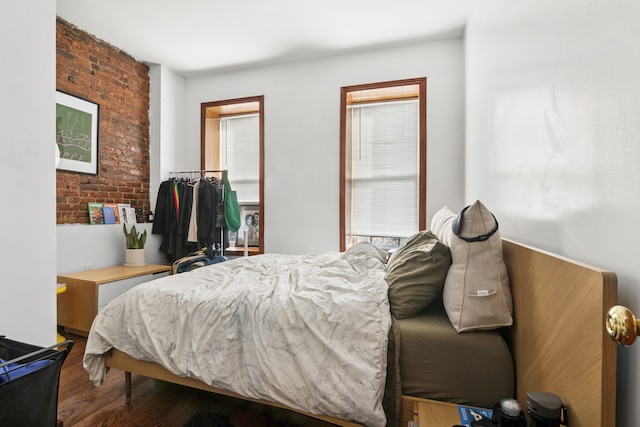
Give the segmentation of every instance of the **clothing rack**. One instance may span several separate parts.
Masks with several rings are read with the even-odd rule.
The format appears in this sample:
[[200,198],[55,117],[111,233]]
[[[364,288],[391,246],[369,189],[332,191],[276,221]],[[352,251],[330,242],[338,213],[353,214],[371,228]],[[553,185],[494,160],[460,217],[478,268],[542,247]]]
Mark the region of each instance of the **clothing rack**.
[[173,171],[169,172],[169,178],[191,178],[193,179],[206,177],[207,174],[216,173],[221,173],[223,180],[229,171],[227,170],[183,170],[181,171]]
[[[196,179],[205,178],[207,174],[219,173],[222,174],[222,179],[225,180],[227,176],[228,170],[224,169],[225,170],[193,170],[171,171],[169,173],[169,179],[181,178]],[[226,228],[222,228],[221,233],[220,255],[224,256],[225,236]],[[222,193],[223,204],[224,202],[224,190]]]

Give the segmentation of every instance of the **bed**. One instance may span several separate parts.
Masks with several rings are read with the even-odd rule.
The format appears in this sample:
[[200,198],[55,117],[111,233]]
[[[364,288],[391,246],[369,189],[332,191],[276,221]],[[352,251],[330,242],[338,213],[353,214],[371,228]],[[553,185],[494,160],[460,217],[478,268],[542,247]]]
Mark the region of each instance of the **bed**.
[[[507,344],[513,367],[513,383],[508,379],[503,387],[511,387],[521,404],[526,404],[526,391],[548,391],[557,394],[568,407],[572,426],[600,425],[615,426],[615,345],[605,333],[604,320],[607,309],[616,303],[616,279],[615,274],[566,259],[502,238],[501,243],[512,292],[514,321],[513,326],[491,333],[492,337]],[[415,417],[416,402],[430,400],[449,400],[435,395],[422,396],[410,388],[425,381],[412,381],[420,368],[404,366],[398,352],[388,353],[390,344],[402,344],[402,338],[397,342],[392,333],[396,323],[412,323],[413,319],[390,323],[382,316],[364,322],[380,322],[376,339],[381,343],[374,347],[355,347],[355,352],[376,354],[380,361],[389,362],[384,371],[360,371],[356,365],[371,363],[364,359],[353,362],[349,369],[358,373],[357,388],[369,387],[377,405],[356,418],[332,412],[334,401],[324,406],[314,403],[310,409],[299,406],[297,402],[283,401],[251,392],[239,392],[185,375],[175,373],[175,366],[155,362],[149,357],[131,357],[132,350],[109,342],[99,327],[100,321],[94,322],[87,347],[100,335],[102,342],[89,365],[102,364],[106,368],[115,368],[125,372],[128,384],[126,393],[130,396],[130,377],[133,373],[292,410],[342,426],[380,425],[380,409],[399,421],[398,425],[404,426]],[[422,315],[443,319],[438,304],[433,304]],[[400,371],[399,386],[391,390],[394,381],[384,381],[396,369]],[[397,397],[394,409],[383,404],[383,395]],[[373,299],[366,304],[378,304],[381,313],[388,309],[380,299]],[[323,254],[324,260],[334,264],[338,255]],[[272,265],[274,256],[259,256],[266,265]],[[372,270],[371,260],[367,259],[361,269]],[[163,278],[153,282],[168,283],[175,279]],[[362,375],[379,379],[362,382]],[[351,401],[352,407],[361,405]],[[373,277],[376,284],[380,277]],[[496,335],[504,336],[503,342]]]

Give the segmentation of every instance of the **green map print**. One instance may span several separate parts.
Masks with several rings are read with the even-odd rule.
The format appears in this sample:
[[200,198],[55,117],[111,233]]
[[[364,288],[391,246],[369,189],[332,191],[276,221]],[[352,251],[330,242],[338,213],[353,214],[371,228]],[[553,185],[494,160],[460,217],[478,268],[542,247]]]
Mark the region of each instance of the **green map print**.
[[88,113],[56,103],[56,142],[59,148],[61,158],[76,161],[91,163],[91,149],[92,115]]

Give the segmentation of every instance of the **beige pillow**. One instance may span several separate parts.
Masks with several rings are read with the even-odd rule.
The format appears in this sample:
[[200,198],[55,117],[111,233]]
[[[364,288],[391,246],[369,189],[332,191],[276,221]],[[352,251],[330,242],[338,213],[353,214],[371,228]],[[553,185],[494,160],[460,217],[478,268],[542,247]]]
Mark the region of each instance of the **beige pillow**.
[[446,278],[443,291],[443,301],[448,317],[455,329],[459,332],[482,329],[494,329],[512,324],[512,300],[507,271],[502,252],[502,244],[497,221],[493,215],[479,200],[458,214],[445,207],[436,213],[432,219],[431,228],[436,236],[451,249],[452,263]]
[[387,270],[386,279],[389,285],[389,300],[392,315],[398,319],[413,317],[427,307],[434,299],[438,298],[441,294],[447,272],[451,263],[451,255],[448,247],[437,239],[435,235],[429,231],[421,231],[413,236],[392,255],[387,264]]

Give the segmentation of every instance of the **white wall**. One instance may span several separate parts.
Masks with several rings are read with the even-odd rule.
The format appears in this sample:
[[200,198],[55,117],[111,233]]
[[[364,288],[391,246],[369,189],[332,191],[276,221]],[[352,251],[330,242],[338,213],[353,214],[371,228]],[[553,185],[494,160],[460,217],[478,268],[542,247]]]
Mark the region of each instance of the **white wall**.
[[0,69],[0,116],[3,122],[0,163],[5,182],[0,213],[0,227],[3,244],[0,249],[0,268],[3,276],[0,286],[3,304],[0,310],[0,333],[17,340],[44,346],[56,343],[55,279],[56,247],[55,220],[55,141],[55,3],[47,0],[33,0],[28,2],[3,2],[0,8],[0,49],[3,65]]
[[[619,301],[640,313],[640,266],[637,249],[640,236],[638,225],[640,176],[640,53],[636,41],[640,39],[640,4],[634,0],[595,2],[587,0],[528,0],[524,1],[486,0],[472,13],[466,32],[467,134],[465,202],[482,199],[499,219],[502,235],[617,272]],[[640,345],[618,349],[618,426],[640,426]]]
[[[88,270],[110,267],[123,264],[125,260],[125,240],[122,224],[102,224],[98,225],[78,224],[62,224],[56,226],[57,234],[57,249],[58,255],[56,268],[57,274],[65,274]],[[152,224],[146,223],[144,224],[136,224],[137,231],[142,232],[147,229],[147,242],[145,246],[146,263],[154,264],[168,264],[165,255],[159,251],[162,236],[151,234]]]
[[155,209],[158,188],[161,182],[168,178],[170,172],[188,169],[200,169],[199,164],[189,165],[186,160],[186,144],[184,119],[185,115],[185,79],[163,65],[151,65],[150,70],[150,172],[151,177],[150,188],[150,196],[151,210]]
[[189,149],[187,156],[189,163],[198,168],[200,155],[200,103],[205,102],[260,95],[265,95],[265,252],[312,253],[339,249],[339,140],[340,88],[344,86],[427,76],[427,141],[428,149],[427,204],[429,217],[444,204],[461,204],[463,200],[464,158],[464,120],[463,43],[461,38],[443,41],[418,44],[250,70],[187,79],[186,114],[186,139]]

